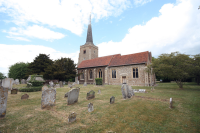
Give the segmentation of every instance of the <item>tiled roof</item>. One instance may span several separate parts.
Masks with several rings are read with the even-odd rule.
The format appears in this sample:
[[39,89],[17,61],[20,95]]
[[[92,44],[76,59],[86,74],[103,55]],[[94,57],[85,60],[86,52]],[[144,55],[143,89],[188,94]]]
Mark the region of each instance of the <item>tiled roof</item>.
[[121,56],[120,54],[107,56],[103,57],[101,57],[89,60],[85,60],[80,63],[78,67],[78,69],[83,68],[93,67],[102,66],[117,66],[133,64],[146,63],[148,60],[149,56],[149,52],[148,51],[144,52],[138,53],[126,55]]
[[89,60],[85,60],[80,63],[78,67],[78,69],[83,68],[93,67],[102,66],[108,66],[114,56],[120,56],[120,54],[116,55],[113,55],[102,57],[97,58]]
[[117,56],[113,57],[112,61],[111,62],[109,65],[110,66],[115,66],[126,65],[133,64],[146,63],[148,61],[149,53],[147,50],[146,52],[144,52],[132,54],[120,56]]

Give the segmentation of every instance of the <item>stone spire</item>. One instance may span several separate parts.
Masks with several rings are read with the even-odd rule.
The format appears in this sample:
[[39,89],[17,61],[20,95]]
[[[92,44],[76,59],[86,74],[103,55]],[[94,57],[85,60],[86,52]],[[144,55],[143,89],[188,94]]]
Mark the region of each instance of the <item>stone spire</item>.
[[92,30],[91,23],[91,13],[90,16],[88,27],[87,34],[86,43],[92,43],[93,44]]

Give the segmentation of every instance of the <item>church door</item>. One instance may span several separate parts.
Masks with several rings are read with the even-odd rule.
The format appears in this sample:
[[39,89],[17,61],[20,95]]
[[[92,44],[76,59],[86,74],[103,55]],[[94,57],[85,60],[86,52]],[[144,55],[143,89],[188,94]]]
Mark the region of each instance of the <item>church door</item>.
[[128,83],[126,81],[126,76],[122,76],[122,83],[124,84]]

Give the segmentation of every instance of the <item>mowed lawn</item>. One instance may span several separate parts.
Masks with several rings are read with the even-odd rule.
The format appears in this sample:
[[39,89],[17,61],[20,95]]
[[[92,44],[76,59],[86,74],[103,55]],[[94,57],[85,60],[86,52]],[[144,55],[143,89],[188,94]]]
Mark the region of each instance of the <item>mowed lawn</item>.
[[[67,98],[64,98],[64,94],[70,90],[66,85],[62,88],[57,88],[56,101],[56,105],[49,110],[41,110],[41,98],[42,92],[28,92],[29,98],[28,100],[21,100],[21,96],[26,92],[20,92],[16,95],[8,93],[7,111],[5,119],[0,119],[0,132],[17,132],[21,133],[30,132],[71,132],[69,133],[78,132],[86,132],[90,133],[97,132],[104,132],[102,133],[111,132],[121,133],[140,132],[180,132],[191,133],[200,132],[200,87],[194,83],[186,83],[183,90],[179,90],[176,83],[158,83],[158,85],[152,93],[151,91],[151,87],[142,87],[134,86],[133,89],[146,89],[148,93],[135,93],[136,96],[140,96],[154,98],[154,99],[135,97],[126,100],[122,99],[121,86],[110,85],[106,85],[102,87],[99,87],[92,85],[85,86],[81,85],[75,85],[80,88],[78,103],[71,105],[67,105]],[[68,123],[68,115],[74,111],[77,115],[76,121],[72,123]],[[91,90],[95,90],[95,98],[91,100],[86,100],[86,93]],[[174,103],[174,109],[169,109],[169,100],[172,96]],[[94,106],[94,112],[88,112],[88,104],[91,102]],[[109,101],[111,96],[115,96],[115,103],[110,105]],[[102,94],[96,94],[100,88]],[[24,85],[18,85],[19,87]]]

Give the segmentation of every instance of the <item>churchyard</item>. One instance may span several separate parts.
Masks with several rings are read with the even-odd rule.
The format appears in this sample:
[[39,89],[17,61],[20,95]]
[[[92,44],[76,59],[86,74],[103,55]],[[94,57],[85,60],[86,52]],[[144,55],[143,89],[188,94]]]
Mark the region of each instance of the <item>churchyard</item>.
[[[111,133],[132,132],[200,132],[200,87],[194,83],[186,83],[183,90],[179,90],[176,83],[159,83],[155,88],[155,90],[151,91],[151,87],[133,86],[132,89],[146,89],[146,93],[135,93],[135,96],[126,100],[122,98],[121,86],[109,85],[101,86],[89,85],[85,86],[81,85],[75,85],[80,88],[78,100],[75,104],[68,105],[68,97],[64,97],[66,93],[72,89],[67,85],[56,89],[56,101],[55,106],[47,109],[41,109],[41,103],[42,91],[34,92],[19,92],[16,94],[11,94],[9,90],[8,94],[6,116],[6,117],[0,120],[0,132],[71,132],[69,133],[78,132],[107,132]],[[73,111],[76,116],[76,121],[69,123],[68,121],[68,117]],[[91,90],[95,91],[95,97],[88,100],[86,99],[87,93]],[[27,93],[29,96],[27,100],[21,100],[21,96]],[[88,104],[93,103],[93,110],[88,111]],[[19,88],[25,86],[25,84],[21,84],[12,86],[15,88]],[[170,106],[169,101],[171,97],[173,100],[173,108],[169,108]],[[115,98],[114,103],[110,104],[110,99],[113,95]]]

